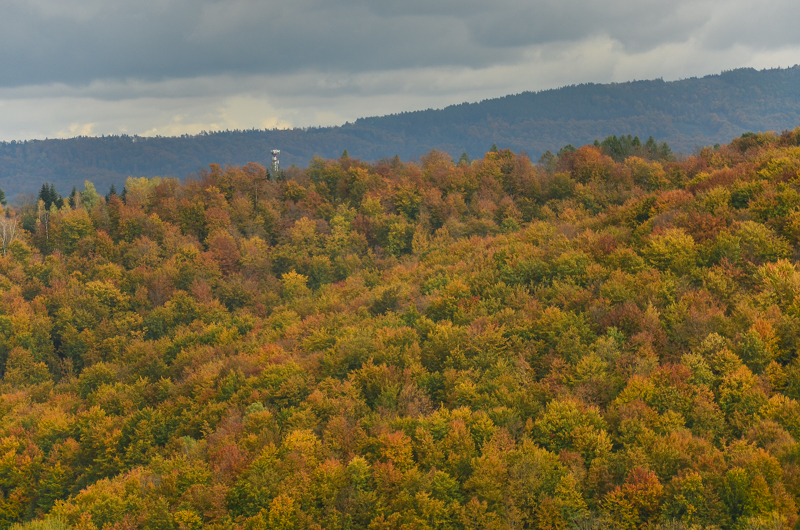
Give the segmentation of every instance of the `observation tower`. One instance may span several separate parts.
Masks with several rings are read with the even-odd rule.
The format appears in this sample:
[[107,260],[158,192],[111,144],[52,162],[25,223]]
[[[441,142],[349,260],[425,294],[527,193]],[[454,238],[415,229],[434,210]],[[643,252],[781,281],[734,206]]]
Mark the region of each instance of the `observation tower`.
[[271,151],[272,157],[272,170],[274,175],[277,175],[277,173],[279,169],[279,164],[278,155],[280,154],[280,150],[274,149]]

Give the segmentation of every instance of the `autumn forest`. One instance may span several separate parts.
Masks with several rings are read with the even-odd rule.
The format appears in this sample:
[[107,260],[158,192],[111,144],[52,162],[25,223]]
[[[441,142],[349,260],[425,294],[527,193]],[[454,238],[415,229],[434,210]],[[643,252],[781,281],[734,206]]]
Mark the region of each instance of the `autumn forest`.
[[131,177],[120,190],[95,189],[91,182],[63,197],[46,183],[33,204],[6,206],[0,215],[0,527],[22,530],[183,529],[379,530],[474,529],[795,529],[800,509],[800,128],[782,133],[749,134],[678,158],[665,145],[621,137],[532,159],[500,146],[474,161],[433,151],[416,163],[391,158],[369,163],[344,155],[273,174],[258,164],[209,168],[186,180]]

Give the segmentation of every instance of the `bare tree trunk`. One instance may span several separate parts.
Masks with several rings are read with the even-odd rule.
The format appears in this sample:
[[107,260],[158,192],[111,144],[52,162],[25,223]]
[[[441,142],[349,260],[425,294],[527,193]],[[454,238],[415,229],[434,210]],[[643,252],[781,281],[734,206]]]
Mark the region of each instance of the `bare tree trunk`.
[[0,237],[2,240],[2,252],[4,257],[7,253],[8,247],[11,243],[16,238],[17,232],[18,221],[17,217],[4,217],[0,217]]

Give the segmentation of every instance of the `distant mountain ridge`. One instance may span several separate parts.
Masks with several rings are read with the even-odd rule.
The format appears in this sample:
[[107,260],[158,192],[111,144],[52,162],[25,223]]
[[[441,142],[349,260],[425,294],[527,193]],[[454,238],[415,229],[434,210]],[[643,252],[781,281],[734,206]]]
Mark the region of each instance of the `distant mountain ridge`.
[[464,151],[474,158],[482,155],[494,142],[500,147],[529,153],[534,159],[546,150],[554,151],[567,144],[582,145],[610,135],[635,134],[644,139],[651,135],[670,144],[674,152],[690,152],[698,146],[727,142],[744,132],[792,129],[800,125],[800,65],[786,69],[739,69],[702,77],[669,82],[658,80],[605,84],[584,84],[537,92],[527,92],[478,102],[378,117],[362,118],[342,126],[306,129],[229,131],[190,136],[145,138],[125,136],[92,137],[0,143],[0,186],[8,196],[37,191],[43,182],[53,182],[62,193],[89,179],[103,192],[113,183],[119,186],[127,176],[173,176],[182,178],[214,162],[222,165],[255,162],[268,165],[272,148],[281,149],[281,164],[305,166],[312,157],[334,158],[347,148],[351,156],[372,160],[398,155],[406,161],[438,148],[457,159]]

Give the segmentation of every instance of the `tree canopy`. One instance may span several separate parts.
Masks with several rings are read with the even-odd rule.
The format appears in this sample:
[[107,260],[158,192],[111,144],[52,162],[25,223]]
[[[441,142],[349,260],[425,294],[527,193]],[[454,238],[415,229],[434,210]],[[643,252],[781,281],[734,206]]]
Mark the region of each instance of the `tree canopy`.
[[344,529],[791,528],[797,523],[800,486],[800,136],[800,129],[779,134],[752,134],[682,159],[609,155],[602,145],[565,149],[540,164],[501,146],[470,162],[432,150],[417,164],[393,158],[368,164],[356,158],[313,159],[307,169],[288,168],[278,180],[268,180],[263,165],[211,166],[183,184],[172,178],[128,178],[122,191],[102,196],[89,181],[66,200],[45,184],[36,204],[6,208],[2,218],[21,222],[0,263],[0,526],[30,529],[144,528]]

